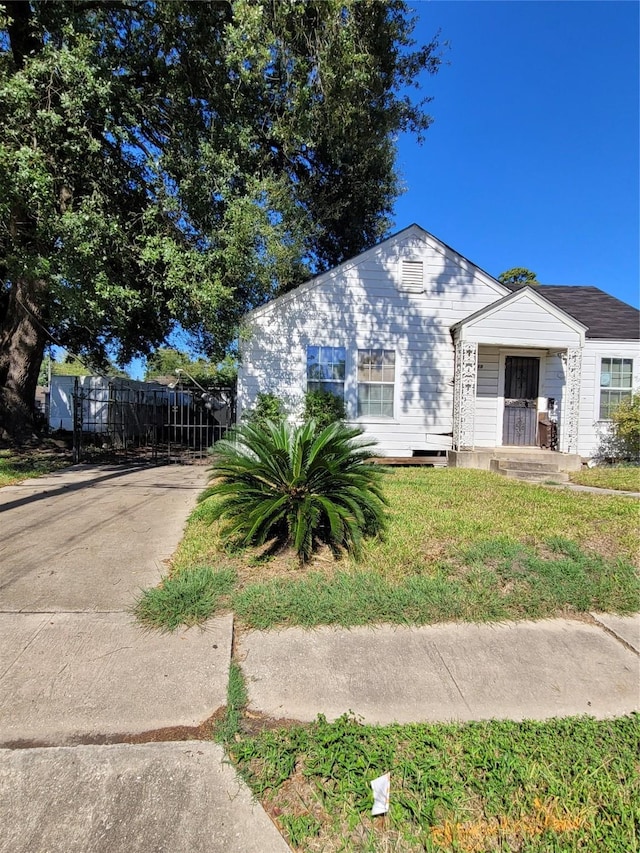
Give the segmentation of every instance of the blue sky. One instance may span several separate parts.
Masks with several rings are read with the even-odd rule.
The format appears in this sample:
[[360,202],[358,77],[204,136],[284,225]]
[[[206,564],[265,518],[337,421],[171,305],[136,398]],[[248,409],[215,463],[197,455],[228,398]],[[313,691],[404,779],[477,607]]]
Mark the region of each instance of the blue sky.
[[409,136],[399,139],[398,162],[407,190],[395,206],[395,231],[416,222],[494,276],[515,265],[534,270],[543,284],[593,284],[636,306],[639,302],[639,97],[638,38],[640,5],[634,2],[455,2],[432,0],[410,4],[420,18],[414,34],[418,42],[429,42],[438,29],[451,46],[443,53],[447,62],[436,77],[425,76],[423,91],[434,98],[428,109],[434,120],[421,147]]

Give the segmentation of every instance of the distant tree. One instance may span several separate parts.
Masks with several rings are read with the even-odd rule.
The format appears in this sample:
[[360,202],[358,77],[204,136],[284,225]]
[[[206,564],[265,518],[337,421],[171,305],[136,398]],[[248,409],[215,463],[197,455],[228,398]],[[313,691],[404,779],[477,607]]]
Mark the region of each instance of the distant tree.
[[539,286],[536,273],[526,268],[518,267],[514,267],[498,275],[498,280],[505,285],[520,286]]
[[145,380],[152,380],[161,377],[175,375],[176,370],[180,368],[184,368],[188,369],[192,362],[188,353],[174,348],[166,347],[160,347],[147,357],[147,362],[145,374]]
[[237,364],[233,356],[228,355],[220,362],[211,362],[201,358],[195,360],[185,351],[168,347],[160,347],[147,358],[147,365],[145,373],[145,380],[150,381],[171,376],[177,377],[180,370],[186,371],[186,375],[202,385],[223,384],[227,385],[234,382],[237,374]]
[[62,358],[57,360],[50,355],[44,357],[38,377],[38,385],[47,386],[49,379],[49,371],[52,376],[69,376],[102,375],[112,377],[128,378],[128,373],[109,361],[101,365],[100,370],[79,358],[66,353]]

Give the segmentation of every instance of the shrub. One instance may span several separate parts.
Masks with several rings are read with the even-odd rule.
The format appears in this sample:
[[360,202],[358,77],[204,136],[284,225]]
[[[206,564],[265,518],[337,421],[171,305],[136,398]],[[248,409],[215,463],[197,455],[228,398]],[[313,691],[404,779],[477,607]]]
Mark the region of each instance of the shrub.
[[621,401],[611,414],[611,421],[606,434],[602,436],[598,455],[601,459],[640,462],[640,394],[634,394],[631,399]]
[[344,402],[342,398],[328,391],[320,390],[311,390],[306,392],[304,399],[304,409],[303,416],[305,421],[315,420],[319,430],[322,430],[331,424],[340,421],[344,421],[346,417],[346,412]]
[[268,422],[272,422],[277,423],[283,421],[286,416],[283,400],[272,392],[261,392],[257,396],[254,406],[244,417],[245,421],[253,426],[262,427]]
[[273,542],[275,546],[292,545],[301,564],[309,560],[318,543],[327,543],[336,557],[344,550],[358,554],[363,537],[380,533],[384,525],[384,506],[386,502],[381,490],[382,471],[369,463],[371,442],[360,442],[361,430],[337,422],[319,432],[314,420],[300,426],[269,422],[260,427],[250,423],[239,427],[231,437],[215,444],[211,476],[213,483],[207,493],[222,498],[214,508],[213,517],[226,519],[221,535],[235,544],[246,546]]
[[629,400],[623,400],[612,413],[612,427],[621,449],[625,456],[637,462],[640,458],[640,394],[636,394]]

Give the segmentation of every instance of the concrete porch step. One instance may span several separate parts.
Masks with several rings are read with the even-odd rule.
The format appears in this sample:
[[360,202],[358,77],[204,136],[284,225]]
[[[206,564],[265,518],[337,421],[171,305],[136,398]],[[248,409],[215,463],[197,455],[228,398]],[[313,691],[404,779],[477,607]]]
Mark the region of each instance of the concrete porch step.
[[472,450],[450,451],[448,455],[448,464],[452,467],[460,467],[499,471],[499,466],[507,464],[512,465],[514,469],[527,470],[530,464],[534,464],[536,469],[548,473],[578,471],[582,466],[582,459],[579,455],[532,447],[501,446],[493,448],[477,448]]
[[569,476],[566,472],[552,471],[542,471],[518,469],[497,469],[497,473],[511,479],[515,479],[532,482],[542,482],[565,483],[569,481]]
[[554,473],[560,470],[558,461],[530,461],[519,459],[496,459],[491,461],[491,470],[500,472],[511,470]]

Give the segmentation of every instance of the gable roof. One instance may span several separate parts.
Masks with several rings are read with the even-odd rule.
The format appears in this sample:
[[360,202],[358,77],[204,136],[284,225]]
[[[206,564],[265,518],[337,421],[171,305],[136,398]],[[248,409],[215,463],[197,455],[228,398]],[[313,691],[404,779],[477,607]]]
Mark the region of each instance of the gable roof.
[[499,281],[455,250],[414,222],[413,224],[388,237],[356,256],[346,260],[334,267],[317,275],[286,292],[249,311],[245,317],[250,318],[257,317],[269,311],[276,305],[281,305],[295,298],[299,295],[340,275],[379,252],[384,247],[398,243],[410,236],[416,236],[427,244],[430,240],[442,251],[447,253],[474,268],[476,272],[488,286],[496,292],[498,298],[509,293],[510,288]]
[[[636,340],[640,339],[640,311],[594,286],[562,285],[539,285],[534,289],[550,302],[577,320],[587,328],[586,338],[593,339]],[[508,285],[511,290],[519,290],[520,288]]]
[[529,300],[542,307],[547,314],[553,316],[569,329],[576,333],[580,339],[581,343],[584,343],[586,326],[578,321],[575,317],[557,306],[539,292],[540,287],[523,286],[512,289],[510,293],[498,300],[487,305],[453,325],[451,329],[454,334],[464,334],[465,330],[488,318],[500,313],[504,308],[523,300]]

